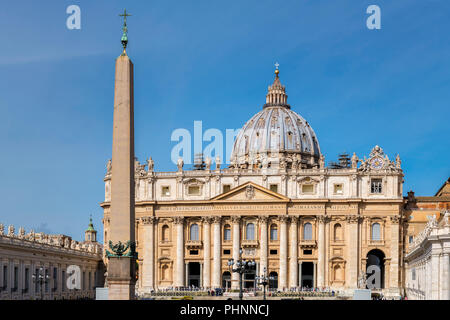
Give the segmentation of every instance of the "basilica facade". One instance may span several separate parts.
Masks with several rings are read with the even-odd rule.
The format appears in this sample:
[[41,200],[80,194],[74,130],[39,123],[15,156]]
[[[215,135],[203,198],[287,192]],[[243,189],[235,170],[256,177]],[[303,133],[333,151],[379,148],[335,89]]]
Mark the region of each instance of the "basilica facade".
[[[327,167],[316,134],[308,122],[293,110],[287,102],[287,94],[276,69],[274,83],[269,86],[266,101],[261,110],[246,123],[236,138],[230,164],[225,168],[219,159],[206,159],[204,169],[187,171],[181,158],[174,172],[155,172],[151,157],[145,164],[135,163],[135,229],[138,257],[138,272],[137,291],[143,293],[159,289],[192,286],[207,288],[237,289],[239,285],[238,274],[231,272],[228,260],[241,258],[255,261],[255,269],[244,275],[244,288],[256,287],[255,276],[264,274],[271,276],[270,289],[287,290],[309,287],[326,288],[351,292],[359,286],[361,277],[368,274],[368,268],[374,265],[380,270],[377,288],[388,295],[400,296],[404,276],[402,263],[404,251],[403,216],[403,174],[399,155],[393,161],[376,145],[361,159],[354,153],[347,165]],[[105,178],[105,198],[101,205],[104,210],[104,244],[108,244],[110,233],[111,180],[113,163],[109,161]]]

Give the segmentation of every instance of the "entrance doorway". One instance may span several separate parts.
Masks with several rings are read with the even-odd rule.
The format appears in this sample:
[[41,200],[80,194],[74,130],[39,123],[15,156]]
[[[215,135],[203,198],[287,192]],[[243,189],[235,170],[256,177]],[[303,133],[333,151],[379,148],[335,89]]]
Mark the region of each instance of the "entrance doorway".
[[370,289],[384,289],[385,268],[384,263],[385,255],[380,249],[375,249],[368,252],[367,256],[366,273],[367,280],[366,287]]
[[313,288],[314,286],[314,263],[312,262],[302,262],[301,267],[301,287],[309,288]]
[[251,269],[247,271],[247,272],[243,274],[243,288],[246,289],[254,289],[255,287],[256,268],[256,264],[255,266],[251,267]]
[[200,263],[198,262],[189,262],[188,265],[188,286],[200,287]]
[[278,288],[278,276],[277,272],[271,272],[269,275],[269,290],[272,291],[276,291]]
[[231,288],[231,273],[227,271],[222,274],[222,287],[225,291],[229,291]]

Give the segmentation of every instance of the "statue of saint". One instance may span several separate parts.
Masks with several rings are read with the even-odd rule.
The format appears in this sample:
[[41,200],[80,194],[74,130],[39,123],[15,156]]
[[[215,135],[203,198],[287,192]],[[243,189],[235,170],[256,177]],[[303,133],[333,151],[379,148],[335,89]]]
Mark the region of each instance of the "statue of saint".
[[147,160],[148,172],[153,172],[154,168],[154,162],[151,157]]
[[182,171],[183,170],[184,162],[182,158],[180,157],[177,162],[178,171]]

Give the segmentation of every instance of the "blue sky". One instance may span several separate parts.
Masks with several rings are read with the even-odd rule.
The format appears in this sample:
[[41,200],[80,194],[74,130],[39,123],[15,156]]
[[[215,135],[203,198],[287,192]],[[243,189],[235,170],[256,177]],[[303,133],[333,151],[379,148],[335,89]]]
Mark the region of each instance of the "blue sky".
[[[274,61],[280,62],[280,79],[286,86],[290,105],[309,122],[314,129],[327,162],[335,159],[338,153],[344,151],[363,157],[378,143],[391,158],[400,153],[405,174],[404,191],[413,190],[419,195],[433,195],[450,174],[449,112],[450,90],[450,43],[448,39],[450,2],[445,0],[356,1],[352,0],[278,1],[165,1],[63,0],[33,1],[7,1],[0,12],[0,28],[3,40],[0,57],[0,222],[38,231],[67,234],[81,240],[91,213],[97,228],[101,230],[102,209],[98,206],[104,197],[103,179],[106,161],[111,157],[114,76],[115,59],[121,52],[121,20],[118,15],[125,7],[133,16],[129,18],[129,55],[135,64],[135,120],[136,154],[141,161],[152,155],[157,171],[176,170],[170,159],[170,152],[175,143],[170,141],[172,130],[179,128],[193,129],[194,120],[203,120],[203,128],[237,129],[263,107],[267,87],[273,80]],[[380,5],[382,15],[382,30],[368,30],[366,8],[372,4]],[[81,30],[68,30],[66,8],[73,3],[81,7]]]

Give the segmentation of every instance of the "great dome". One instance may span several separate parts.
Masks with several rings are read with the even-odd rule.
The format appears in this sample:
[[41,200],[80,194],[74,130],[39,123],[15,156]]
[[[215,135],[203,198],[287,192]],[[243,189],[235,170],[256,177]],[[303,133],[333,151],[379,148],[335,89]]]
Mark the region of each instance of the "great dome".
[[231,156],[231,160],[232,166],[245,168],[252,167],[282,167],[289,168],[294,166],[300,168],[307,168],[318,167],[322,159],[318,140],[314,131],[306,120],[298,114],[291,110],[291,107],[287,103],[287,96],[285,90],[285,86],[281,85],[278,68],[275,72],[276,76],[273,84],[269,86],[265,104],[262,110],[255,115],[245,124],[236,138]]

